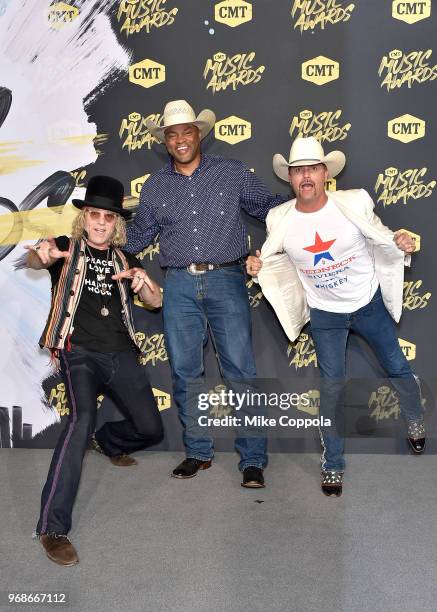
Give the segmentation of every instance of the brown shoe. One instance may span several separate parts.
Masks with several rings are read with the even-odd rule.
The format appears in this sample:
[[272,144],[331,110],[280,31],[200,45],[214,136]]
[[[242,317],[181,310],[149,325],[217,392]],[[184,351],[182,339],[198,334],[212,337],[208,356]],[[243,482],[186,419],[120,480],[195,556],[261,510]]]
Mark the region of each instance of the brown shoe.
[[77,553],[74,547],[71,543],[66,535],[48,534],[42,534],[40,537],[40,541],[46,552],[47,557],[54,562],[60,565],[67,566],[71,566],[77,564],[79,560]]
[[121,467],[127,467],[131,466],[136,465],[138,464],[137,460],[129,455],[125,454],[120,454],[122,455],[112,456],[114,457],[109,457],[110,461],[114,466]]

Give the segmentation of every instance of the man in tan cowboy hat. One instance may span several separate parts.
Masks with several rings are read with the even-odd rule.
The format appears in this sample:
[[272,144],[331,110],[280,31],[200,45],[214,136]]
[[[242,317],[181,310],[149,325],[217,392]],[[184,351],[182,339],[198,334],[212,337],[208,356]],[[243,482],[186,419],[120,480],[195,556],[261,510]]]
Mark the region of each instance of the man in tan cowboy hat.
[[322,490],[327,495],[341,495],[345,464],[343,456],[344,440],[335,427],[336,410],[342,406],[342,382],[345,377],[345,354],[348,335],[351,329],[364,337],[373,349],[400,397],[401,410],[408,423],[408,438],[413,451],[418,454],[424,451],[425,436],[419,387],[409,364],[399,346],[395,324],[401,316],[403,292],[403,270],[405,261],[415,249],[415,243],[406,232],[392,233],[373,212],[374,204],[368,193],[362,189],[331,192],[325,191],[325,181],[340,173],[345,164],[345,155],[338,150],[325,155],[321,144],[314,138],[296,138],[292,145],[288,162],[279,153],[273,157],[273,168],[278,177],[290,183],[296,198],[270,211],[266,220],[268,235],[261,252],[247,260],[247,270],[252,275],[257,275],[265,297],[270,301],[289,339],[294,341],[309,320],[321,377],[321,398],[320,415],[331,421],[332,427],[322,427],[320,432],[324,449],[322,457]]
[[[204,154],[201,150],[201,142],[214,126],[215,116],[211,110],[203,110],[198,116],[184,99],[170,102],[165,106],[162,127],[149,120],[147,126],[152,135],[166,146],[170,159],[167,165],[145,182],[141,192],[139,208],[133,223],[128,229],[128,250],[137,254],[160,234],[160,265],[167,270],[164,285],[163,311],[165,340],[171,366],[175,399],[184,431],[186,458],[171,474],[176,478],[192,478],[201,469],[210,468],[213,455],[213,440],[207,431],[200,436],[195,424],[200,412],[188,400],[190,381],[200,381],[204,375],[203,348],[210,332],[223,377],[228,380],[241,381],[253,379],[256,375],[251,333],[251,320],[243,261],[249,250],[247,233],[241,210],[263,221],[271,208],[284,201],[283,197],[271,195],[261,181],[240,161]],[[265,437],[245,436],[237,437],[235,445],[241,457],[239,468],[243,473],[242,487],[264,487],[263,469],[267,462]]]

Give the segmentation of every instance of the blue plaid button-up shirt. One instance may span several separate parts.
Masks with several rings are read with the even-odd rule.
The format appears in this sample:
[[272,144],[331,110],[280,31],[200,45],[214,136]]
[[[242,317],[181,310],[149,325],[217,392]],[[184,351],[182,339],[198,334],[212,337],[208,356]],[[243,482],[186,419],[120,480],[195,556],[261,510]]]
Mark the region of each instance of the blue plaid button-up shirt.
[[160,253],[159,260],[161,267],[184,267],[194,263],[223,263],[236,260],[249,252],[247,233],[241,214],[241,209],[260,220],[264,220],[269,210],[287,199],[279,195],[273,196],[259,179],[240,161],[202,154],[200,166],[189,177],[175,171],[172,160],[144,183],[140,196],[139,208],[132,223],[128,228],[128,241],[125,250],[138,253],[151,243],[159,233]]

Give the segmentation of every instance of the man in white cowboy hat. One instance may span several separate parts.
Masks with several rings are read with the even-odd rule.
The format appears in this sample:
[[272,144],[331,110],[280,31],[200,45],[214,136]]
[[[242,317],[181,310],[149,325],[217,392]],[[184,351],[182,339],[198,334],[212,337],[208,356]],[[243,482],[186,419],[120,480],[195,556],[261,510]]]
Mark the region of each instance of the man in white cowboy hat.
[[[185,100],[170,101],[164,108],[162,127],[151,121],[146,122],[149,131],[159,142],[164,143],[170,156],[168,164],[145,182],[141,192],[139,209],[132,224],[128,229],[128,250],[137,254],[159,235],[161,266],[167,269],[164,285],[163,312],[165,340],[172,372],[175,399],[184,431],[186,458],[171,474],[177,478],[192,478],[199,470],[210,468],[213,455],[213,441],[208,431],[199,435],[199,428],[193,427],[199,415],[198,410],[188,400],[189,382],[202,380],[203,373],[203,347],[208,336],[208,327],[216,350],[222,375],[229,381],[252,380],[256,375],[251,333],[251,319],[242,258],[249,252],[247,232],[242,217],[242,209],[262,221],[270,209],[286,199],[280,196],[272,196],[260,180],[240,161],[204,154],[201,150],[201,143],[215,124],[215,114],[205,109],[197,115]],[[237,437],[235,444],[241,458],[239,468],[243,473],[242,487],[264,487],[263,469],[267,462],[265,437]]]
[[[424,451],[425,437],[419,385],[398,343],[395,324],[401,316],[403,296],[403,269],[416,245],[406,232],[392,233],[373,212],[374,204],[368,193],[363,189],[329,192],[325,191],[325,181],[340,173],[345,164],[345,155],[338,150],[325,155],[321,144],[313,137],[296,139],[292,145],[288,162],[279,153],[273,157],[273,168],[278,177],[290,183],[296,198],[270,211],[266,220],[268,235],[261,252],[247,260],[248,273],[258,277],[264,295],[271,303],[289,339],[293,342],[309,320],[321,377],[321,399],[320,414],[331,421],[332,426],[320,429],[324,451],[322,457],[322,491],[327,495],[337,496],[341,494],[345,464],[343,455],[344,441],[335,426],[336,411],[342,407],[342,391],[345,374],[345,353],[348,334],[351,329],[364,337],[373,349],[400,397],[401,410],[408,423],[408,438],[413,451],[418,454]],[[337,412],[337,426],[341,422]]]

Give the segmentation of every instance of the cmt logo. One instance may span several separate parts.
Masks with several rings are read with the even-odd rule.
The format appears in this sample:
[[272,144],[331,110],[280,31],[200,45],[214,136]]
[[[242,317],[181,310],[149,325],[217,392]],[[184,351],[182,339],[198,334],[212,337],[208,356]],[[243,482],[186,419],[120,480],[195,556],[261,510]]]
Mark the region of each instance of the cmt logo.
[[420,252],[421,244],[421,236],[416,234],[409,230],[405,229],[400,229],[399,231],[405,232],[410,236],[412,237],[415,243],[415,252],[416,254],[419,250]]
[[409,114],[405,114],[393,119],[388,122],[388,137],[398,140],[404,143],[408,143],[414,140],[419,139],[425,136],[426,127],[426,123],[421,119]]
[[225,0],[215,5],[215,20],[220,23],[222,23],[231,27],[235,27],[252,20],[252,4],[243,0]]
[[48,11],[48,20],[50,25],[54,28],[59,29],[71,22],[78,17],[80,13],[78,8],[69,4],[65,2],[58,2],[52,5],[51,5]]
[[149,88],[165,81],[166,77],[166,67],[148,58],[129,67],[129,81],[145,88]]
[[214,54],[213,58],[214,62],[216,62],[220,63],[224,61],[227,57],[228,56],[224,53],[222,52],[218,52]]
[[423,19],[429,18],[431,14],[431,0],[394,0],[392,6],[392,17],[396,19],[401,20],[409,24],[415,23]]
[[251,123],[236,116],[230,116],[215,124],[215,135],[216,139],[224,141],[232,145],[251,138]]
[[150,174],[147,174],[142,176],[135,179],[131,180],[131,196],[134,197],[139,198],[142,187],[145,182],[150,176]]
[[393,167],[390,167],[385,169],[385,175],[391,178],[392,177],[396,176],[399,172],[397,168]]
[[171,398],[170,394],[158,389],[152,387],[152,391],[154,395],[159,411],[162,411],[170,408],[171,406]]
[[339,78],[339,63],[324,56],[319,56],[302,63],[301,79],[315,83],[317,85],[323,85]]
[[416,345],[400,338],[399,337],[398,341],[402,351],[407,360],[414,360],[416,357]]
[[328,179],[325,183],[325,189],[332,192],[337,190],[337,185],[335,177],[330,179]]

